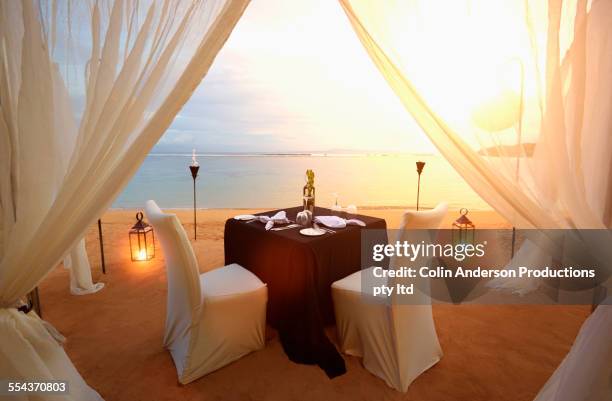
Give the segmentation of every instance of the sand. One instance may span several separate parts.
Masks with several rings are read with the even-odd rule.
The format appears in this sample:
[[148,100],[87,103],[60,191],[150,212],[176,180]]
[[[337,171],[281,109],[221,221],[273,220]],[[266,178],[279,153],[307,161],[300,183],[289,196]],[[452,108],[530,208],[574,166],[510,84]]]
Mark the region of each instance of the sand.
[[[169,353],[162,348],[166,286],[163,253],[158,245],[156,258],[148,262],[131,263],[129,259],[127,232],[134,222],[135,210],[108,211],[102,218],[106,255],[107,274],[103,275],[100,269],[97,227],[92,224],[87,236],[87,248],[90,255],[94,280],[104,282],[107,286],[95,295],[70,296],[68,272],[59,265],[41,284],[40,290],[44,317],[67,336],[66,350],[85,380],[107,400],[424,400],[506,400],[511,401],[532,400],[567,352],[589,311],[589,307],[573,306],[461,306],[435,305],[433,312],[444,355],[440,363],[420,376],[410,387],[406,395],[396,392],[365,370],[358,358],[345,356],[348,373],[330,381],[318,367],[294,364],[287,359],[273,330],[269,330],[265,349],[251,354],[232,364],[185,386],[180,385]],[[223,265],[223,229],[226,218],[255,210],[199,210],[198,215],[198,241],[192,241],[202,272]],[[507,223],[493,212],[473,212],[469,215],[477,226],[483,228],[509,227]],[[362,213],[386,218],[389,227],[398,227],[402,209],[360,209]],[[191,211],[176,211],[190,236],[193,230]],[[457,214],[454,210],[444,224],[448,227]],[[334,338],[334,329],[329,327],[329,335]]]

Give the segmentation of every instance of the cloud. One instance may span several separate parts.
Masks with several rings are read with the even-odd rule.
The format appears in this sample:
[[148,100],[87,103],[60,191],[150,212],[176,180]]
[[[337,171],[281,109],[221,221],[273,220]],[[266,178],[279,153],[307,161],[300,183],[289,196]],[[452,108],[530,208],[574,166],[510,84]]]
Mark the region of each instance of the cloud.
[[375,68],[352,31],[338,4],[326,0],[302,1],[259,0],[251,3],[205,78],[178,115],[155,149],[168,150],[172,148],[194,147],[200,151],[273,151],[322,150],[334,148],[353,149],[429,151],[433,148]]

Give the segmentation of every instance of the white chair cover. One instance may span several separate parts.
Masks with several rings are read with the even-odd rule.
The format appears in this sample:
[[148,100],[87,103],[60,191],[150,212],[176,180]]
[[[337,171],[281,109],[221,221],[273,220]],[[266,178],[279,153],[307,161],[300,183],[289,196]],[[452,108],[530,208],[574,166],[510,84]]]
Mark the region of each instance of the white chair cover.
[[222,367],[253,351],[264,347],[267,288],[255,275],[235,263],[200,275],[196,257],[185,232],[176,215],[163,213],[154,201],[147,201],[145,212],[162,246],[166,267],[168,287],[167,309],[164,345],[170,351],[176,367],[180,382],[185,384]]
[[[552,262],[552,256],[541,250],[541,248],[529,239],[526,239],[512,259],[504,269],[518,271],[520,266],[549,266]],[[486,286],[488,288],[503,290],[522,296],[530,293],[538,289],[542,283],[542,279],[532,278],[516,277],[504,278],[500,277],[489,281]]]
[[[404,305],[392,298],[384,302],[368,299],[370,295],[362,294],[361,283],[364,278],[378,280],[372,276],[372,268],[353,274],[332,284],[332,293],[336,316],[337,329],[341,350],[347,354],[363,357],[364,368],[381,378],[391,387],[399,391],[406,392],[410,384],[422,373],[440,360],[442,353],[435,328],[428,291],[419,292],[417,288],[424,289],[429,285],[429,281],[416,283],[416,279],[411,279],[415,286],[415,294],[409,297],[420,297],[421,299],[412,298],[414,304]],[[404,215],[398,236],[399,241],[407,240],[410,235],[429,235],[423,231],[412,232],[408,230],[438,229],[447,211],[447,205],[442,203],[432,210],[423,212],[407,211]],[[407,265],[398,258],[391,261],[391,266]]]

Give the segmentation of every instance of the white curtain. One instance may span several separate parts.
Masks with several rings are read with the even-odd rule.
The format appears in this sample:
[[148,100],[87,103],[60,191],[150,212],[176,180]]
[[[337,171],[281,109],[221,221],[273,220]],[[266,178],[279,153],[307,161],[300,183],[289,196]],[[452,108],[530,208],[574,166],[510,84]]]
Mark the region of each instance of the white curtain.
[[609,400],[612,393],[612,349],[610,337],[612,330],[612,296],[600,305],[585,322],[581,328],[571,349],[563,361],[537,395],[534,401],[594,401]]
[[612,99],[612,2],[597,0],[546,1],[484,0],[418,0],[373,2],[365,0],[340,0],[352,26],[374,62],[411,114],[444,156],[480,196],[518,228],[604,228],[611,225],[612,193],[612,119],[609,105]]
[[91,268],[86,249],[85,240],[83,237],[70,251],[64,258],[63,264],[65,268],[69,270],[70,274],[70,292],[74,295],[83,295],[95,293],[104,287],[104,283],[93,283]]
[[[612,228],[612,43],[612,2],[605,0],[532,0],[416,0],[396,1],[340,0],[354,30],[374,62],[412,116],[444,156],[480,196],[518,228]],[[605,340],[596,343],[579,340],[539,395],[537,400],[596,399],[599,394],[609,394],[610,353],[612,349],[607,324],[586,323],[588,334]],[[610,305],[602,305],[598,317],[608,316]],[[602,251],[612,249],[612,239],[608,238],[601,247]],[[559,378],[575,377],[559,387]],[[579,375],[581,371],[593,373],[590,377]],[[604,355],[603,365],[596,355]]]
[[98,395],[85,384],[62,349],[35,313],[23,314],[14,308],[20,299],[37,285],[85,233],[86,228],[105,210],[130,178],[201,80],[246,7],[248,0],[189,1],[185,0],[133,1],[111,0],[47,1],[0,1],[0,339],[0,377],[20,379],[69,379],[71,394],[62,399],[79,400],[99,399]]

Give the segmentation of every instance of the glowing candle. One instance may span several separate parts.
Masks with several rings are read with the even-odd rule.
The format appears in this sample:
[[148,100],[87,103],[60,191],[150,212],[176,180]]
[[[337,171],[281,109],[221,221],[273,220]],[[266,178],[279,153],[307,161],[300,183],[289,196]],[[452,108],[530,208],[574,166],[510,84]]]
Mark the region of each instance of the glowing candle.
[[155,253],[155,247],[154,232],[152,227],[142,220],[144,216],[142,212],[138,212],[136,215],[137,223],[129,230],[129,241],[131,257],[132,261],[146,261],[152,259]]

